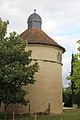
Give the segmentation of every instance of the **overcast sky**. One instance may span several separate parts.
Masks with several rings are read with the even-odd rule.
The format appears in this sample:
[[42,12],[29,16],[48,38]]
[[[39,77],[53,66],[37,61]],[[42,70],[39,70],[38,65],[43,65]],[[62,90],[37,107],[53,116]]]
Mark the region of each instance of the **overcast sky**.
[[66,86],[68,82],[67,82],[66,78],[69,74],[70,70],[71,58],[72,53],[76,53],[77,49],[77,46],[76,41],[80,39],[80,0],[0,0],[0,17],[4,20],[9,20],[8,32],[16,31],[18,34],[22,33],[26,28],[27,30],[27,20],[30,14],[32,14],[34,11],[35,8],[37,12],[41,17],[42,19],[42,30],[45,32],[58,43],[66,49],[66,51],[63,55],[63,86]]

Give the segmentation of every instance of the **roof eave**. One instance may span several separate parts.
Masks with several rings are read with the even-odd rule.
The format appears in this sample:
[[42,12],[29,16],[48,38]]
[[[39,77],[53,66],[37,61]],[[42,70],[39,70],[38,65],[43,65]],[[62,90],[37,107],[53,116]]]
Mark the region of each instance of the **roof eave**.
[[59,48],[63,50],[63,53],[67,50],[61,46],[51,44],[41,43],[36,42],[38,43],[34,42],[28,42],[28,44],[40,44],[45,45],[54,46]]

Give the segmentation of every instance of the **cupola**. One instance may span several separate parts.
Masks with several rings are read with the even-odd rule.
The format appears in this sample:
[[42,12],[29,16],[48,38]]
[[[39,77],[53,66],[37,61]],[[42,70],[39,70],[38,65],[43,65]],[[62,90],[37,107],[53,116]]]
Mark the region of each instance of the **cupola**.
[[41,29],[42,21],[41,17],[36,13],[36,9],[34,9],[34,13],[30,15],[27,22],[28,24],[28,29],[34,28],[32,29],[37,28]]

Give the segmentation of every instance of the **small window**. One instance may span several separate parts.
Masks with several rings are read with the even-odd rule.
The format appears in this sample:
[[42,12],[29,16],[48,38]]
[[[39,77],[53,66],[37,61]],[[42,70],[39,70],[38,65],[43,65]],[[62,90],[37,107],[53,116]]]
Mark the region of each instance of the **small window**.
[[60,54],[60,62],[62,62],[62,54]]
[[57,55],[57,60],[58,62],[62,62],[62,56],[59,52]]

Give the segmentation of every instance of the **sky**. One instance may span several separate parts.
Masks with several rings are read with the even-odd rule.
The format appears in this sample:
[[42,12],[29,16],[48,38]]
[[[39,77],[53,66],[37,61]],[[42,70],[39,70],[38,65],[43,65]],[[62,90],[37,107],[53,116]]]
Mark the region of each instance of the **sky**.
[[15,31],[19,34],[20,34],[25,30],[27,29],[27,20],[30,14],[32,14],[34,11],[35,8],[38,15],[39,14],[41,16],[42,20],[42,30],[46,33],[59,44],[65,48],[66,50],[66,51],[63,55],[63,59],[62,76],[62,83],[65,88],[67,86],[69,81],[65,78],[70,74],[71,68],[71,56],[73,52],[75,54],[77,51],[77,46],[78,48],[77,42],[80,38],[80,0],[0,0],[0,18],[2,18],[2,20],[9,20],[8,31],[8,32],[12,32]]

